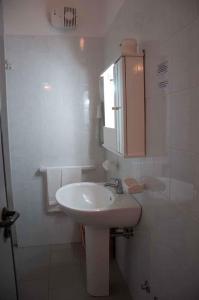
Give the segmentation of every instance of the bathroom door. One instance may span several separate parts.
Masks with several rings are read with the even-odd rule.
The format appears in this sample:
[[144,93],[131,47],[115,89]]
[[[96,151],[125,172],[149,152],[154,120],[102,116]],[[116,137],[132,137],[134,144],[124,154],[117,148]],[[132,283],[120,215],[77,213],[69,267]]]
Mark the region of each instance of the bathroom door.
[[[17,300],[17,290],[15,269],[14,260],[14,256],[12,239],[11,232],[11,225],[15,222],[19,215],[15,212],[8,210],[6,195],[5,176],[3,156],[2,149],[2,139],[0,134],[0,300]],[[1,133],[1,127],[0,130]]]
[[[17,300],[17,289],[15,272],[14,257],[12,240],[11,231],[12,226],[18,217],[20,215],[15,212],[10,211],[7,200],[6,187],[5,168],[3,151],[2,124],[5,128],[5,121],[2,122],[2,110],[5,112],[2,107],[5,107],[6,92],[5,91],[5,66],[3,37],[2,10],[2,1],[0,0],[0,300]],[[4,147],[4,151],[8,151],[8,149]],[[3,112],[3,117],[5,114]]]

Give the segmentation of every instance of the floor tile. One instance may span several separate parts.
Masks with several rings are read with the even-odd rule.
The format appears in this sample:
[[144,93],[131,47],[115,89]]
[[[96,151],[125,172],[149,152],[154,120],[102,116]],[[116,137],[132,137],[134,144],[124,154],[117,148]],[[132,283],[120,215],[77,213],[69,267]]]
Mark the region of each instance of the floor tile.
[[23,280],[21,281],[30,280],[43,279],[47,279],[49,274],[50,250],[49,247],[45,247],[41,246],[43,247],[36,247],[18,248],[15,252],[15,256],[18,280]]
[[86,294],[87,296],[86,290],[82,287],[76,287],[74,282],[74,284],[72,287],[59,289],[53,290],[52,289],[49,293],[49,300],[82,300],[86,299]]
[[32,281],[21,281],[19,284],[19,300],[47,300],[49,299],[48,294],[48,281],[46,280],[34,280]]
[[49,285],[50,289],[65,288],[69,288],[74,285],[74,282],[78,288],[84,285],[84,273],[81,267],[82,266],[77,265],[65,264],[66,265],[54,266],[56,267],[51,266],[50,270]]
[[81,264],[85,259],[85,252],[81,244],[79,243],[75,243],[73,244],[59,245],[55,245],[51,246],[51,257],[50,262],[52,266],[58,265],[69,264]]
[[[86,292],[86,271],[85,252],[81,244],[73,244],[71,245],[54,245],[47,247],[32,247],[17,249],[16,254],[17,271],[18,275],[20,300],[91,300],[94,298]],[[103,300],[132,300],[129,293],[128,288],[121,274],[115,261],[111,259],[110,268],[110,297],[103,297]]]
[[[70,273],[70,268],[66,269],[62,269],[62,273],[60,269],[53,274],[54,278],[54,282],[51,281],[50,288],[49,296],[49,300],[65,300],[63,299],[72,300],[91,300],[94,298],[88,294],[86,290],[86,271],[84,266],[80,266],[80,272],[84,276],[80,276],[74,273],[74,269],[72,268]],[[123,279],[115,261],[112,261],[110,267],[110,297],[103,297],[103,300],[132,300],[127,286]],[[75,270],[78,272],[78,269]]]

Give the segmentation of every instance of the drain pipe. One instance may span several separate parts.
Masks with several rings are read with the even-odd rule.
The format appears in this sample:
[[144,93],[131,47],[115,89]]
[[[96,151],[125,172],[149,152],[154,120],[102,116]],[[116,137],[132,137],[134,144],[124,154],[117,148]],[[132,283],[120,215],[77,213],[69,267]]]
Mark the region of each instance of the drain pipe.
[[112,228],[110,231],[111,238],[112,237],[114,238],[119,237],[123,237],[128,239],[134,236],[134,232],[133,227],[127,227],[123,228]]

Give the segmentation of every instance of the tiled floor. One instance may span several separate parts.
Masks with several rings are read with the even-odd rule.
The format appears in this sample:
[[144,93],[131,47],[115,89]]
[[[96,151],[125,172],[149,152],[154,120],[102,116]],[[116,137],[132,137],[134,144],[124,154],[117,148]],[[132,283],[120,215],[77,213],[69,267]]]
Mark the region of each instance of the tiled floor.
[[[58,245],[39,247],[17,248],[15,252],[16,254],[16,262],[18,277],[20,300],[86,300],[97,299],[88,295],[86,291],[86,280],[85,257],[84,251],[80,244],[70,244],[68,245]],[[115,262],[112,260],[110,271],[111,292],[110,297],[104,297],[99,299],[122,300],[131,300],[127,287],[121,275]]]

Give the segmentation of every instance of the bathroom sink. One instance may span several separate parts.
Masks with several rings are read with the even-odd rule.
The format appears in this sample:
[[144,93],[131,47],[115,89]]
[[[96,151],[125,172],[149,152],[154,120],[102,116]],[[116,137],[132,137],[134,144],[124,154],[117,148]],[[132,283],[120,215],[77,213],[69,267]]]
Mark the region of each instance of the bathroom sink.
[[86,182],[77,183],[69,184],[60,188],[56,193],[56,199],[62,210],[76,222],[85,225],[86,254],[87,282],[87,292],[93,296],[109,296],[109,256],[110,228],[117,227],[131,227],[137,224],[141,215],[141,207],[134,198],[126,194],[119,195],[109,188],[106,188],[101,184]]
[[60,188],[56,194],[56,198],[58,203],[61,207],[63,211],[77,222],[82,224],[108,228],[113,227],[129,227],[134,226],[138,223],[141,213],[141,207],[136,201],[136,200],[129,195],[125,194],[120,195],[113,193],[110,189],[106,188],[101,184],[99,184],[88,182],[83,182],[81,183],[77,183],[69,184]]

